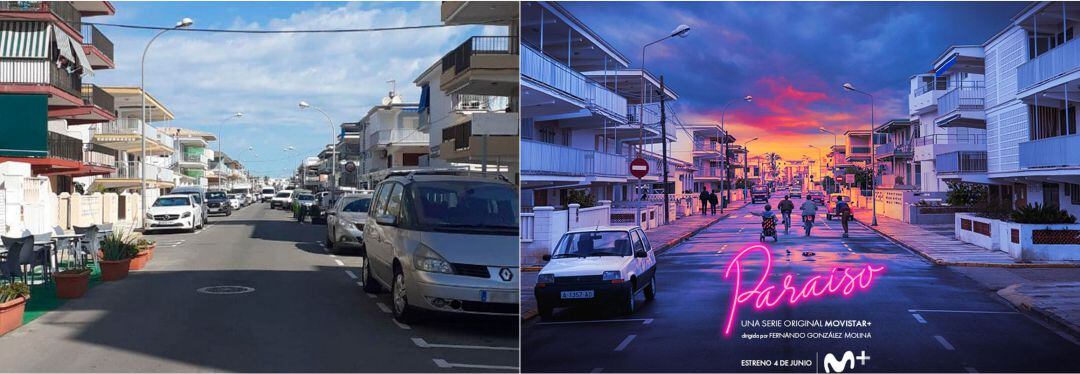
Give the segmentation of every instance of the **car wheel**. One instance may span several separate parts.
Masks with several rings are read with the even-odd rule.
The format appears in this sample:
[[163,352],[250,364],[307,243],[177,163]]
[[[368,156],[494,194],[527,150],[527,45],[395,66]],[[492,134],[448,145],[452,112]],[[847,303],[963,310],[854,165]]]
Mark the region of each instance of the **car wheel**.
[[227,212],[226,210],[225,216],[231,216],[232,212],[232,210],[228,210]]
[[656,290],[655,279],[655,274],[650,281],[650,282],[646,287],[644,291],[645,298],[650,301],[655,299]]
[[364,264],[361,270],[362,271],[363,287],[364,292],[373,294],[378,293],[382,291],[380,284],[375,280],[370,270],[369,260],[365,257]]
[[622,308],[622,314],[627,315],[631,315],[636,308],[636,293],[633,285],[627,290],[627,298],[624,302]]
[[329,250],[333,251],[334,247],[334,242],[332,239],[331,235],[328,233],[326,237],[324,242],[325,248],[329,249]]
[[392,283],[392,289],[393,313],[394,317],[398,322],[407,323],[413,322],[415,315],[419,312],[409,305],[408,298],[406,291],[405,276],[401,270],[397,270],[394,275],[394,280]]
[[188,231],[190,233],[194,233],[197,231],[197,227],[195,224],[195,220],[196,219],[192,218],[191,227]]

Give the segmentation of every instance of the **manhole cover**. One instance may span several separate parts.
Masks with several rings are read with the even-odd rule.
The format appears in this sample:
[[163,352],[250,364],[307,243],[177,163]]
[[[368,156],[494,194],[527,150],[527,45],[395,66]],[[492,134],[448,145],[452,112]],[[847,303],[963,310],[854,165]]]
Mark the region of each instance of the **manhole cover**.
[[230,286],[213,286],[200,288],[195,291],[206,294],[239,294],[253,292],[256,290],[252,287],[240,286]]

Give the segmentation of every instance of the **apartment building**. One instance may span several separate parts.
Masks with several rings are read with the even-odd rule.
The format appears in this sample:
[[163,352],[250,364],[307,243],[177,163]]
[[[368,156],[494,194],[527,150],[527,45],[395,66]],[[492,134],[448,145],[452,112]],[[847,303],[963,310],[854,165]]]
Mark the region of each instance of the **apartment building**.
[[920,164],[913,161],[913,145],[914,139],[918,138],[919,128],[915,123],[907,119],[891,119],[877,128],[877,132],[885,137],[885,144],[876,145],[874,155],[881,171],[877,187],[881,189],[914,190],[919,189],[921,182],[921,175]]
[[[672,146],[672,157],[684,160],[689,156],[694,168],[693,181],[691,192],[698,193],[704,189],[711,191],[719,190],[725,180],[732,184],[734,179],[727,179],[724,171],[726,167],[733,167],[731,163],[726,163],[723,156],[725,143],[732,143],[735,139],[724,131],[718,124],[691,124],[682,126],[689,134],[677,132],[677,140]],[[740,175],[745,174],[744,170],[739,170]]]
[[[114,168],[114,172],[85,180],[89,190],[137,191],[141,189],[142,176],[144,172],[142,150],[144,136],[146,152],[145,178],[148,190],[152,190],[148,196],[153,196],[178,185],[173,168],[176,140],[169,132],[159,130],[158,126],[167,126],[174,118],[173,112],[153,96],[137,87],[103,87],[102,90],[114,98],[117,114],[116,119],[106,122],[95,123],[89,126],[89,141],[94,144],[116,150]],[[144,98],[147,106],[145,123],[140,112]]]
[[214,156],[214,151],[208,147],[209,143],[217,140],[216,134],[190,129],[171,127],[158,127],[157,131],[170,135],[173,139],[173,153],[171,159],[170,169],[172,169],[176,186],[209,186],[209,181],[207,177],[210,161]]
[[419,116],[417,130],[427,134],[428,146],[425,151],[408,149],[409,164],[418,155],[417,163],[428,166],[466,168],[486,173],[498,173],[515,181],[518,173],[519,100],[518,96],[519,58],[517,34],[519,23],[517,2],[500,2],[444,1],[441,6],[441,22],[450,25],[476,25],[497,26],[506,35],[485,35],[471,36],[426,69],[414,82],[422,91],[416,108]]
[[116,9],[107,1],[61,2],[2,1],[0,5],[0,114],[0,130],[5,136],[0,139],[0,161],[17,161],[30,164],[33,175],[48,178],[53,191],[70,192],[75,190],[74,178],[113,173],[112,158],[113,150],[100,146],[85,147],[86,124],[114,120],[116,116],[113,98],[88,81],[93,71],[113,68],[113,46],[111,41],[95,27],[82,24],[82,17],[114,15]]
[[360,154],[359,175],[365,185],[372,186],[392,170],[415,168],[421,166],[421,158],[428,155],[430,147],[429,133],[420,130],[419,121],[418,103],[404,103],[401,97],[392,92],[389,96],[383,99],[384,104],[372,107],[356,125],[358,130]]

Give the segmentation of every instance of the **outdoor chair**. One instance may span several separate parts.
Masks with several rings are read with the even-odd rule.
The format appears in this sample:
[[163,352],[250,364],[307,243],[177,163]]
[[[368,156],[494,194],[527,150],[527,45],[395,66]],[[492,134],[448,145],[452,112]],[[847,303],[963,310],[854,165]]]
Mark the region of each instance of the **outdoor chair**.
[[63,228],[59,226],[54,226],[53,233],[56,237],[56,255],[58,264],[63,262],[66,258],[71,258],[73,259],[77,257],[77,238],[69,238],[71,237],[63,238],[59,236],[65,236],[65,232]]
[[91,259],[95,265],[97,265],[98,259],[97,253],[100,248],[101,241],[102,239],[98,237],[98,227],[94,225],[86,227],[75,226],[74,229],[77,235],[81,235],[79,242],[79,246],[77,254],[76,261],[81,261],[82,264],[86,264],[86,258]]
[[[42,273],[45,282],[48,282],[51,277],[52,271],[52,232],[46,232],[39,234],[33,234],[35,244],[33,249],[36,263],[42,265]],[[33,265],[29,271],[32,275],[34,271]]]
[[7,250],[7,254],[0,262],[0,274],[9,281],[14,281],[15,277],[23,276],[25,281],[25,275],[22,271],[20,264],[20,260],[23,252],[32,252],[33,248],[33,236],[30,235],[19,238],[3,236],[0,239]]

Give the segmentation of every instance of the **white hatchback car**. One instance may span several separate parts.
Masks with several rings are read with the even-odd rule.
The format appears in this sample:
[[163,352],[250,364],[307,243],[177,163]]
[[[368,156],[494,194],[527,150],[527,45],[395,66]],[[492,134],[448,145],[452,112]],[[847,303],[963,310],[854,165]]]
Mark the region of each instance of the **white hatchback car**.
[[178,229],[192,232],[203,227],[202,209],[191,194],[176,194],[174,195],[164,195],[157,198],[147,210],[145,231]]
[[542,318],[550,318],[554,308],[581,305],[596,305],[613,306],[622,313],[629,314],[635,310],[637,294],[643,292],[646,300],[653,300],[656,291],[655,276],[657,264],[655,255],[643,230],[636,226],[620,226],[616,227],[599,227],[569,231],[565,233],[551,254],[543,256],[548,262],[539,273],[534,292],[538,305],[538,310]]

